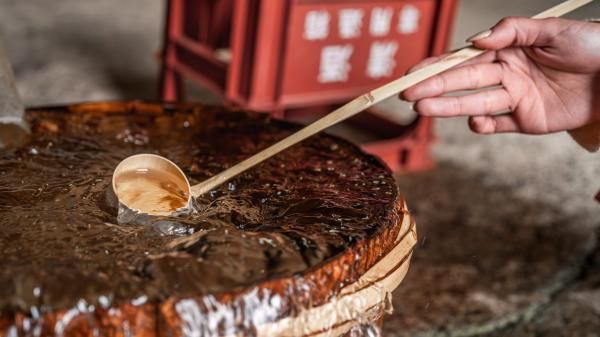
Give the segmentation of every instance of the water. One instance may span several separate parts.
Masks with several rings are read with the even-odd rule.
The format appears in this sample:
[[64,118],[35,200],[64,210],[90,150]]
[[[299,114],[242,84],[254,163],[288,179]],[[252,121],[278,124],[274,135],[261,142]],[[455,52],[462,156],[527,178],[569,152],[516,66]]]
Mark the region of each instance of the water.
[[[185,296],[229,291],[274,278],[294,275],[315,266],[342,251],[350,244],[367,237],[392,223],[389,213],[394,207],[396,188],[392,177],[378,161],[359,153],[349,144],[324,136],[313,138],[240,175],[230,183],[196,200],[195,213],[172,217],[132,217],[124,225],[117,222],[117,206],[108,193],[114,168],[125,157],[138,153],[154,153],[165,156],[179,165],[193,184],[219,172],[289,134],[291,129],[262,118],[249,118],[241,114],[223,114],[198,111],[191,115],[180,113],[156,116],[150,114],[134,116],[116,113],[107,117],[95,114],[51,112],[30,115],[35,138],[24,148],[0,151],[0,311],[17,309],[27,312],[32,308],[42,312],[73,307],[82,300],[89,305],[102,306],[145,299],[152,301],[175,295]],[[162,186],[179,206],[186,197],[171,185]]]

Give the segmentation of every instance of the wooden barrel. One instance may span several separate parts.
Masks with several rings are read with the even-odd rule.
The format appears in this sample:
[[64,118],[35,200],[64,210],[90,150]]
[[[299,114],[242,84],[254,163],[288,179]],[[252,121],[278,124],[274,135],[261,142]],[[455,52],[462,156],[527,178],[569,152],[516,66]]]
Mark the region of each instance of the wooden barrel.
[[[387,166],[346,141],[327,135],[318,135],[268,161],[197,201],[197,210],[190,218],[151,219],[143,217],[117,224],[117,211],[102,192],[110,181],[111,169],[122,156],[138,152],[155,152],[168,157],[181,166],[194,184],[296,130],[297,126],[251,113],[198,105],[133,102],[112,102],[29,109],[27,116],[34,132],[32,142],[23,149],[0,151],[0,179],[6,194],[5,207],[0,207],[0,218],[13,220],[0,220],[0,287],[0,321],[0,336],[247,336],[338,336],[379,326],[391,300],[391,293],[405,277],[416,238],[415,224]],[[39,194],[21,194],[37,183],[43,186]],[[30,182],[16,183],[20,174],[28,174]],[[143,255],[135,244],[149,245]],[[95,172],[94,179],[86,180],[88,172]],[[26,245],[25,253],[13,253]],[[95,233],[79,235],[79,230]],[[65,252],[53,255],[53,249]],[[65,186],[69,179],[78,181]]]

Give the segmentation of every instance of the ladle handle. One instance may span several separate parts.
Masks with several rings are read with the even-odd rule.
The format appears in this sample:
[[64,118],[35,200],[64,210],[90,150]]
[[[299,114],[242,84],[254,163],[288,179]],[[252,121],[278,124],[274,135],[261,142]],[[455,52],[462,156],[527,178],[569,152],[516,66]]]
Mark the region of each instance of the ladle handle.
[[[299,142],[318,133],[323,130],[355,115],[390,97],[398,94],[408,88],[426,79],[442,72],[479,55],[486,51],[469,46],[451,54],[439,61],[414,72],[399,78],[367,93],[355,99],[295,133],[237,164],[191,188],[192,196],[197,197],[224,183],[239,174]],[[561,16],[595,0],[568,0],[532,17],[537,19]]]

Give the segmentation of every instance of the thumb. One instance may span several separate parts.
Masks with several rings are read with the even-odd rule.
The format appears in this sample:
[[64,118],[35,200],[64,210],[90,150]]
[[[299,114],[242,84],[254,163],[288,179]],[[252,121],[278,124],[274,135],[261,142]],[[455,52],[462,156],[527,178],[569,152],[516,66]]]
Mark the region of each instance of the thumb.
[[556,35],[555,29],[557,25],[556,22],[551,22],[558,19],[534,19],[519,17],[507,17],[498,22],[492,29],[477,34],[466,41],[472,42],[475,47],[485,49],[496,50],[512,46],[523,47],[541,47],[546,46],[551,43],[552,37]]

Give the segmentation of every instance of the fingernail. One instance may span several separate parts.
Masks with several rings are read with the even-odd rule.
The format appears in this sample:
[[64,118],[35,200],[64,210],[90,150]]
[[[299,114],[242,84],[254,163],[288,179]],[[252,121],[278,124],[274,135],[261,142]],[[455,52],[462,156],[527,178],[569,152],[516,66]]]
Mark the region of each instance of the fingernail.
[[467,42],[472,42],[485,38],[489,37],[492,33],[492,30],[488,30],[490,29],[483,31],[476,34],[470,37],[465,41]]

